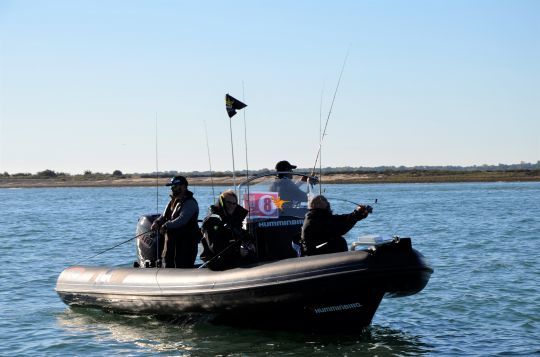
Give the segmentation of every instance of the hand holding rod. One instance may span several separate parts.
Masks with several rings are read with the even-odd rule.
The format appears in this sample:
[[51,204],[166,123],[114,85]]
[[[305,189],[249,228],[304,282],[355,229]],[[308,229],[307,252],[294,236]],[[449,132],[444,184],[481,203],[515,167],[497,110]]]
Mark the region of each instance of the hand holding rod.
[[237,239],[236,239],[220,252],[213,257],[209,260],[202,264],[198,269],[200,269],[204,268],[213,261],[217,260],[217,259],[221,258],[222,255],[237,243],[241,242],[241,240]]
[[231,227],[224,223],[224,227],[230,230],[234,239],[235,240],[231,243],[221,251],[209,260],[202,264],[198,269],[204,268],[213,261],[214,261],[218,259],[227,251],[236,244],[238,243],[242,243],[244,239],[242,232],[235,228]]

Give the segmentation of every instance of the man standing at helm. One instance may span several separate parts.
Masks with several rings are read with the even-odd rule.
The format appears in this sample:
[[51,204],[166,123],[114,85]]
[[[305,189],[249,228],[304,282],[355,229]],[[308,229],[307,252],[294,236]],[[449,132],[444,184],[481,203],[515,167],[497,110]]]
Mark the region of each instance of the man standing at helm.
[[165,210],[153,223],[151,227],[152,230],[158,230],[165,238],[162,254],[162,266],[166,268],[192,268],[194,264],[198,251],[198,244],[201,238],[200,230],[197,222],[199,210],[198,203],[193,197],[193,193],[187,189],[188,185],[187,179],[183,176],[174,176],[166,186],[171,186],[171,191],[170,200]]
[[270,187],[269,191],[274,191],[279,193],[279,197],[287,201],[296,202],[307,202],[307,193],[299,188],[304,182],[302,181],[294,182],[292,179],[292,175],[293,169],[297,169],[297,166],[291,164],[287,161],[283,160],[278,162],[275,167],[277,176],[277,178]]

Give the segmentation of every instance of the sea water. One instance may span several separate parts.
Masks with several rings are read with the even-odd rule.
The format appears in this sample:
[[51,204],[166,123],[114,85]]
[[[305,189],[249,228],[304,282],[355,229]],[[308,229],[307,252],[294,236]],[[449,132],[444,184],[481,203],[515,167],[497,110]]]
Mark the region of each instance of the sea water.
[[[135,258],[134,241],[129,241],[92,259],[88,258],[134,236],[136,223],[140,215],[162,210],[168,200],[166,188],[136,188],[64,188],[0,189],[0,253],[2,265],[0,272],[0,355],[141,355],[154,354],[196,356],[233,355],[336,355],[341,356],[374,355],[540,355],[540,183],[457,183],[440,184],[327,185],[324,192],[330,199],[334,213],[346,213],[354,210],[354,205],[338,200],[345,199],[373,205],[373,213],[346,235],[349,243],[366,234],[395,235],[412,238],[413,246],[425,255],[435,270],[426,288],[418,294],[406,298],[383,299],[370,327],[365,332],[324,334],[297,331],[248,329],[214,324],[208,321],[181,319],[165,321],[151,317],[111,314],[94,309],[70,308],[63,304],[54,290],[57,277],[65,267],[79,262],[92,265],[130,265]],[[201,208],[200,219],[213,199],[211,187],[192,187]]]

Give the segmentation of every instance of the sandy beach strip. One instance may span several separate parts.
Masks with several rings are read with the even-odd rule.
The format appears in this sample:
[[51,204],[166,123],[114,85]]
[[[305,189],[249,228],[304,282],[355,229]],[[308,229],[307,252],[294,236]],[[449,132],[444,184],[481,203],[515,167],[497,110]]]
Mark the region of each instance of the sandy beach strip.
[[[473,171],[469,172],[433,171],[423,171],[403,172],[397,171],[350,174],[330,174],[321,176],[322,184],[361,184],[384,183],[440,183],[463,182],[521,182],[540,181],[540,170],[518,170],[514,171]],[[117,187],[156,186],[156,178],[144,178],[127,175],[125,178],[86,178],[79,176],[73,176],[50,178],[4,177],[0,179],[0,188],[27,188],[50,187]],[[191,177],[187,176],[191,186],[230,186],[233,182],[232,177]],[[168,182],[169,178],[159,178],[157,185],[164,185]],[[235,178],[237,184],[244,180],[245,176]]]

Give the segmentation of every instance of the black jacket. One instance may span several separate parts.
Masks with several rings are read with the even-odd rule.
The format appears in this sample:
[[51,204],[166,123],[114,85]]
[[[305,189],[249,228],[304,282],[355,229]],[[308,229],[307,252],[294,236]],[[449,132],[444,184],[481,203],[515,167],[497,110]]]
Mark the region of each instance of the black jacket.
[[[237,205],[232,215],[228,214],[220,204],[210,206],[210,212],[204,220],[202,225],[203,239],[202,238],[203,251],[201,254],[201,260],[208,261],[227,249],[220,262],[209,267],[215,269],[223,269],[237,265],[241,261],[239,253],[240,242],[248,239],[248,233],[242,229],[243,220],[249,212],[241,206]],[[239,244],[232,244],[237,241]]]
[[337,215],[333,215],[331,211],[326,209],[310,209],[306,215],[302,228],[301,241],[302,251],[303,255],[313,255],[337,252],[347,250],[347,244],[345,240],[342,236],[348,232],[359,220],[363,218],[359,212],[355,211],[349,214]]
[[198,244],[201,237],[200,230],[197,222],[199,210],[197,201],[195,199],[192,192],[188,190],[181,199],[172,196],[164,212],[157,220],[161,224],[165,224],[168,233],[173,235],[176,238]]

